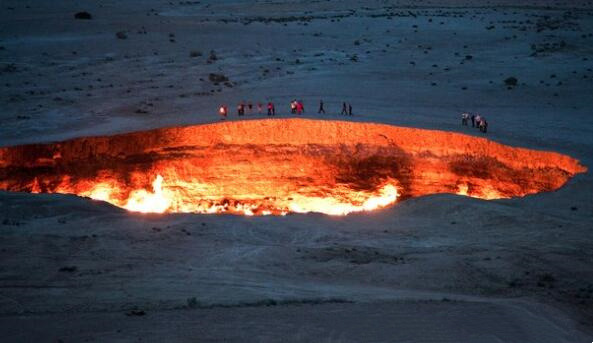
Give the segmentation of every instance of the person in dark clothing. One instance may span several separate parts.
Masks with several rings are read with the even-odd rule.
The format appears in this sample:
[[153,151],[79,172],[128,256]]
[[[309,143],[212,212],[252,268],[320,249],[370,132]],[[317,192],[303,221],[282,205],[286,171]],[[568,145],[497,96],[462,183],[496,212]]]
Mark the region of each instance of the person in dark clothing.
[[479,124],[479,128],[481,132],[486,133],[487,133],[487,128],[488,124],[486,120],[487,119],[482,119]]
[[243,116],[245,113],[245,105],[243,102],[239,104],[237,108],[237,112],[238,116]]
[[342,115],[346,115],[347,113],[347,106],[345,102],[343,102],[342,110],[341,113]]
[[248,113],[251,114],[253,108],[253,104],[250,102],[249,101],[247,106],[248,110]]
[[267,115],[270,116],[272,115],[273,106],[272,102],[268,102],[267,107]]
[[324,109],[324,104],[323,100],[320,100],[318,114],[324,113],[322,114],[325,114],[326,113]]
[[275,116],[275,112],[276,114],[275,110],[275,106],[272,102],[272,116]]
[[469,116],[469,114],[467,113],[462,113],[461,118],[462,116],[462,126],[468,126]]
[[348,105],[348,113],[351,117],[352,115],[352,107],[350,103]]
[[472,114],[471,117],[472,127],[475,127],[475,122],[476,118],[475,114]]

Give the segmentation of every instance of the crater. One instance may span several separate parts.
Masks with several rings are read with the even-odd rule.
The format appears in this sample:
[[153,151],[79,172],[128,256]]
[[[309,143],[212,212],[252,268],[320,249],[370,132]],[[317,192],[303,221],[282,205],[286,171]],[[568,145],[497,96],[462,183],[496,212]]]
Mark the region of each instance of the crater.
[[180,212],[258,215],[315,212],[339,215],[385,207],[407,198],[439,193],[451,193],[486,199],[521,197],[531,194],[553,191],[563,186],[572,177],[587,170],[576,159],[555,152],[539,151],[503,145],[484,138],[449,132],[391,126],[383,124],[301,119],[264,119],[158,129],[110,136],[78,138],[50,144],[34,144],[0,148],[0,189],[13,192],[46,193],[68,193],[108,202],[116,206],[139,212]]

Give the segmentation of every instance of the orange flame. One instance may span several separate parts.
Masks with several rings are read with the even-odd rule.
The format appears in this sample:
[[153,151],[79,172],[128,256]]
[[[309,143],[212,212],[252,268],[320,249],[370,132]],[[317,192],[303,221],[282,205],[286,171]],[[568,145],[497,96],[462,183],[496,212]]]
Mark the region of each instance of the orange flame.
[[[77,194],[97,200],[105,201],[133,212],[150,213],[182,212],[191,213],[233,213],[247,215],[269,215],[273,214],[284,215],[289,212],[300,213],[317,212],[332,215],[346,215],[353,212],[370,211],[385,207],[396,202],[398,196],[397,187],[392,183],[388,183],[381,187],[375,192],[353,191],[344,188],[340,189],[341,199],[335,196],[315,197],[296,194],[283,199],[267,200],[248,199],[231,204],[220,199],[216,201],[204,201],[200,199],[185,198],[187,190],[182,188],[183,184],[166,184],[162,175],[158,174],[152,183],[152,192],[142,189],[130,191],[128,197],[122,200],[118,194],[122,191],[117,185],[106,182],[100,182],[87,191],[80,192]],[[63,193],[69,193],[68,189],[62,188],[57,191]]]

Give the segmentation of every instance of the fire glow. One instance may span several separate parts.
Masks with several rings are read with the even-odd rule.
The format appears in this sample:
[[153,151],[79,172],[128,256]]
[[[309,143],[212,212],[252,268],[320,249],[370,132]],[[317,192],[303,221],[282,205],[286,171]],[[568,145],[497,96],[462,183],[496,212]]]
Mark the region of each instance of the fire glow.
[[455,133],[396,127],[377,124],[297,119],[276,119],[272,120],[254,120],[162,129],[111,136],[82,138],[51,144],[39,144],[0,148],[0,190],[36,193],[68,193],[104,201],[133,212],[154,213],[226,213],[246,215],[284,215],[290,213],[318,212],[333,215],[345,215],[353,212],[370,211],[388,206],[400,199],[437,193],[451,193],[486,199],[509,198],[558,189],[571,177],[587,169],[576,160],[562,154],[509,147],[485,139]]
[[[99,183],[87,191],[81,191],[76,194],[98,200],[109,202],[117,206],[134,212],[151,213],[179,212],[186,213],[223,213],[227,212],[248,215],[262,215],[296,213],[319,212],[331,215],[345,215],[352,212],[369,211],[384,207],[395,202],[397,198],[397,187],[392,184],[385,184],[376,193],[346,190],[336,191],[323,197],[302,196],[297,194],[283,199],[275,199],[271,200],[261,196],[251,196],[255,199],[203,201],[208,190],[197,194],[195,198],[187,196],[187,188],[181,188],[178,182],[170,184],[164,182],[164,178],[159,174],[152,183],[152,190],[138,189],[131,191],[126,199],[121,200],[119,195],[124,192],[124,186],[112,183]],[[56,188],[56,193],[74,193],[70,185]]]

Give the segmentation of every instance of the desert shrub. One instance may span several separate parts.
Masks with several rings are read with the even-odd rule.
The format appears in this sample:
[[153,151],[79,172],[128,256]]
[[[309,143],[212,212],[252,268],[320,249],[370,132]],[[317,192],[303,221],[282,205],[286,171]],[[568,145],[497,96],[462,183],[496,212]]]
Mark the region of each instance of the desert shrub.
[[195,297],[192,297],[187,299],[187,307],[193,309],[198,307],[199,305],[199,303]]
[[214,83],[216,83],[225,82],[229,80],[225,75],[221,74],[210,73],[209,76],[209,80]]
[[92,19],[92,15],[88,12],[84,11],[80,12],[78,12],[74,14],[75,19],[88,20]]
[[209,56],[208,60],[212,62],[217,60],[218,58],[214,50],[211,50],[209,54]]
[[505,85],[510,86],[516,86],[518,82],[517,78],[513,77],[508,77],[508,78],[504,80]]

